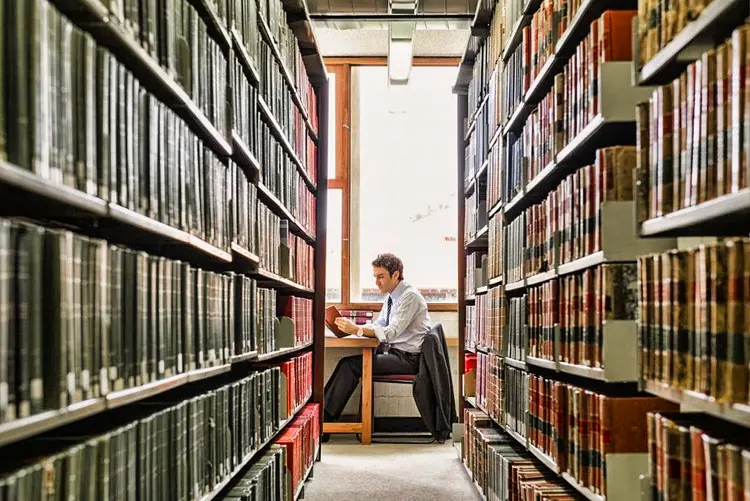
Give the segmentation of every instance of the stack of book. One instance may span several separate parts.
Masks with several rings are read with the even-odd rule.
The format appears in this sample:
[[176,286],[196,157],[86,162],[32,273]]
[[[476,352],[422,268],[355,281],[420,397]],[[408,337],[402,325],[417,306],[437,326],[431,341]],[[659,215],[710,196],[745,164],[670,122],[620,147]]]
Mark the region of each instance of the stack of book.
[[525,276],[525,267],[526,241],[528,237],[526,233],[525,220],[525,213],[505,225],[505,235],[504,239],[506,243],[505,261],[506,269],[505,284],[523,280]]
[[507,306],[507,299],[505,295],[504,287],[494,287],[489,290],[487,295],[488,299],[488,333],[486,339],[486,347],[497,352],[501,351],[503,347],[504,337],[504,332],[507,325],[508,317]]
[[476,401],[478,406],[497,422],[501,422],[503,417],[503,374],[502,357],[495,352],[485,353],[479,352],[477,355],[477,374],[480,376],[477,382]]
[[281,373],[286,377],[286,389],[287,397],[286,401],[287,409],[290,413],[309,399],[312,394],[312,352],[308,352],[280,363]]
[[286,478],[286,464],[285,448],[278,445],[271,445],[265,453],[253,462],[250,468],[226,494],[219,497],[222,501],[263,501],[268,499],[284,501],[293,499]]
[[526,293],[521,296],[508,299],[508,323],[504,334],[507,347],[504,355],[516,360],[522,361],[526,359],[527,348],[528,308]]
[[503,224],[502,217],[499,213],[489,220],[489,232],[488,237],[489,241],[487,258],[488,266],[487,276],[491,280],[495,278],[503,277],[503,267],[504,259],[503,250],[504,246],[503,237]]
[[555,360],[555,329],[559,323],[559,281],[552,280],[535,287],[528,288],[528,323],[529,327],[528,356],[550,361]]
[[238,164],[230,161],[231,181],[231,188],[230,192],[232,216],[232,238],[234,242],[244,249],[254,254],[258,254],[259,246],[258,238],[259,220],[259,213],[266,208],[260,208],[262,204],[258,204],[257,189],[256,185],[251,182]]

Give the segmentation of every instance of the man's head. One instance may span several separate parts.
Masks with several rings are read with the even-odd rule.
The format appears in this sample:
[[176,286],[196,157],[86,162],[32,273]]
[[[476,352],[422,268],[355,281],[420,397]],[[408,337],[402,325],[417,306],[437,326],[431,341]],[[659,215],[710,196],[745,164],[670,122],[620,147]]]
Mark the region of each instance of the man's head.
[[374,276],[376,284],[380,292],[386,294],[391,293],[398,285],[403,278],[403,263],[399,257],[389,253],[384,254],[379,254],[372,263]]

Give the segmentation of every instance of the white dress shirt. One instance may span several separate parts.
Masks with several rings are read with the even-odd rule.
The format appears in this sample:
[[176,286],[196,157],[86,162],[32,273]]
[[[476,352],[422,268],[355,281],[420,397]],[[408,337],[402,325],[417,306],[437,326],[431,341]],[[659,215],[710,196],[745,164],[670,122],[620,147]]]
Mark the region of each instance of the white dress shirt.
[[402,280],[398,285],[389,295],[392,300],[392,305],[388,325],[386,325],[387,307],[387,296],[378,317],[370,326],[374,328],[377,339],[381,342],[388,342],[393,348],[412,353],[420,353],[422,341],[431,328],[431,324],[426,301],[420,292],[413,286]]

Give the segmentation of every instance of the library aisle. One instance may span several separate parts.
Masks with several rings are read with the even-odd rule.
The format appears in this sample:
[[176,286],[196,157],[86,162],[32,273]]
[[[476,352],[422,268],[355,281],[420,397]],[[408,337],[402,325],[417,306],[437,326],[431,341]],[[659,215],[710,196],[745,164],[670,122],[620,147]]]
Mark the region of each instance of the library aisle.
[[443,444],[375,444],[365,447],[361,446],[353,436],[341,436],[322,446],[322,461],[315,464],[314,480],[305,487],[305,501],[334,501],[360,499],[365,498],[369,501],[384,501],[396,499],[403,501],[477,501],[481,499],[461,464],[455,449],[450,441]]

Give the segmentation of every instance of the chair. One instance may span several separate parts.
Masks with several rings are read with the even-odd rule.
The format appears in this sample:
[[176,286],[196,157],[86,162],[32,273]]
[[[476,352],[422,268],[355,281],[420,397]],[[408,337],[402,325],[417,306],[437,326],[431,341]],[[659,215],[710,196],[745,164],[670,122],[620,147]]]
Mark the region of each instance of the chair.
[[[389,434],[389,436],[409,437],[414,438],[427,436],[430,440],[408,441],[401,440],[395,441],[381,439],[380,434],[373,433],[373,442],[388,443],[408,443],[425,444],[434,442],[437,439],[428,432],[426,433],[409,433]],[[375,383],[398,384],[406,384],[413,385],[418,375],[382,375],[373,377],[373,386]],[[436,335],[441,345],[445,348],[446,346],[444,334],[441,324],[436,323],[427,335]],[[448,372],[450,375],[450,364],[448,355],[446,352],[446,363]],[[374,424],[375,410],[375,405],[373,400],[372,410],[372,421]],[[420,355],[420,363],[422,363],[422,358]],[[360,405],[360,415],[361,413],[361,403]],[[453,390],[451,385],[451,394]]]

